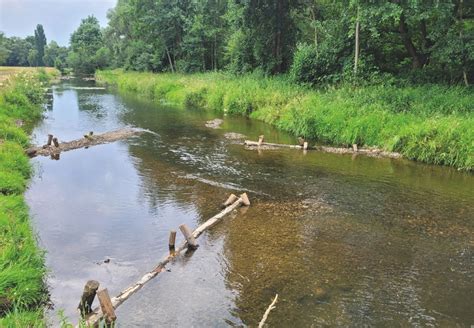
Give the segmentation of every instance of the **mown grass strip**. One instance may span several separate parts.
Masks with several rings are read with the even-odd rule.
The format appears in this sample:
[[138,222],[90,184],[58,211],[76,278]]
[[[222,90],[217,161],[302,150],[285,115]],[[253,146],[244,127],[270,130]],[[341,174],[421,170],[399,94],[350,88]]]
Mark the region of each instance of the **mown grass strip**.
[[121,70],[110,70],[96,72],[98,80],[117,86],[120,90],[138,93],[156,101],[165,101],[181,106],[196,106],[209,108],[216,111],[244,115],[270,123],[283,130],[331,145],[346,146],[356,143],[362,146],[376,147],[393,152],[399,152],[409,159],[471,171],[474,166],[474,94],[472,88],[432,85],[399,87],[395,86],[340,86],[323,90],[314,90],[290,83],[282,77],[268,78],[255,75],[238,76],[222,73],[211,73],[188,75],[125,72]]

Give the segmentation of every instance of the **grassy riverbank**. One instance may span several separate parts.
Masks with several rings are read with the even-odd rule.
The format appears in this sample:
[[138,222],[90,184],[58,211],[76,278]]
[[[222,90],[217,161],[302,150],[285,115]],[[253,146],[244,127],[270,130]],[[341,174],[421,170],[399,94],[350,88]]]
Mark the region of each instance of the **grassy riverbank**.
[[314,140],[333,145],[349,145],[356,143],[362,146],[378,147],[388,151],[400,152],[407,158],[427,163],[451,166],[465,170],[473,170],[474,163],[474,90],[463,87],[450,87],[434,85],[400,87],[383,85],[358,87],[346,86],[319,91],[292,84],[281,78],[266,78],[250,75],[240,77],[219,73],[188,75],[137,73],[115,70],[96,72],[98,80],[117,86],[120,90],[138,93],[156,101],[166,101],[181,106],[195,106],[204,107],[233,114],[242,114],[267,122],[296,135],[303,135]]
[[35,235],[30,224],[28,209],[23,196],[32,169],[24,150],[29,145],[28,130],[32,123],[41,118],[43,98],[45,90],[45,85],[52,76],[58,73],[54,70],[32,70],[14,71],[7,78],[3,79],[0,89],[0,327],[22,327],[43,325],[43,313],[42,306],[47,299],[47,292],[44,282],[45,269],[43,253],[37,246]]

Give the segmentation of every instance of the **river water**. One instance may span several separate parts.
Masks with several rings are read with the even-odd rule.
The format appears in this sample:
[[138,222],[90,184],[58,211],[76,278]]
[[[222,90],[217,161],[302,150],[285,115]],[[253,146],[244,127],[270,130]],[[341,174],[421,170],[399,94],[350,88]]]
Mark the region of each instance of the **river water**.
[[109,90],[89,89],[94,83],[68,81],[54,86],[52,104],[43,121],[34,131],[34,143],[43,144],[49,132],[65,141],[79,138],[90,130],[99,133],[126,126],[145,128],[154,131],[125,141],[62,153],[59,161],[43,157],[33,159],[36,174],[26,195],[41,246],[47,251],[48,279],[54,309],[50,311],[51,323],[56,324],[59,309],[73,322],[77,321],[76,309],[85,281],[95,279],[114,296],[148,272],[168,251],[168,232],[183,223],[195,227],[217,213],[228,194],[247,191],[253,206],[238,210],[200,238],[198,251],[178,258],[161,274],[117,309],[118,327],[199,327],[256,326],[276,293],[279,301],[266,322],[272,327],[411,326],[470,327],[474,322],[474,205],[474,176],[448,168],[424,165],[408,161],[294,150],[246,151],[240,142],[224,137],[227,132],[241,133],[254,140],[262,133],[269,142],[294,143],[294,138],[267,125],[240,117],[225,117],[221,130],[206,128],[205,122],[219,115],[199,109],[180,109]]

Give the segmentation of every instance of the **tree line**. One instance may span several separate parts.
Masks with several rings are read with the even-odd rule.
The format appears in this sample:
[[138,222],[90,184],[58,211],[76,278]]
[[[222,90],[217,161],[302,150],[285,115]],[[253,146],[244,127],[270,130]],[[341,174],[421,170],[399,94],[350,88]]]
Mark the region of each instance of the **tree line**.
[[[118,0],[117,5],[108,12],[108,27],[101,29],[96,18],[90,17],[84,19],[78,29],[72,34],[67,56],[61,53],[60,60],[77,72],[88,73],[103,67],[120,67],[129,70],[160,72],[201,72],[215,70],[226,70],[238,74],[257,71],[267,74],[285,74],[294,81],[312,84],[332,83],[350,79],[404,78],[419,83],[440,82],[469,84],[474,78],[474,2],[463,0],[390,0],[386,1],[364,0]],[[34,39],[15,39],[10,48],[22,48],[20,64],[40,63],[41,50],[37,46],[36,33]],[[46,55],[50,48],[55,49],[51,44],[45,47],[43,62],[48,64]]]

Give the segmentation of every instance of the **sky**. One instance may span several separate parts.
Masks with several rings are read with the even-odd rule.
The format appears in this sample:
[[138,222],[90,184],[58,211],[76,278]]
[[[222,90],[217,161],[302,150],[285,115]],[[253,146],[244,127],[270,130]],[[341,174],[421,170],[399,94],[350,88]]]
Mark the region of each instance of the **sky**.
[[108,22],[106,16],[108,9],[113,8],[117,0],[0,0],[0,31],[4,32],[7,37],[15,36],[24,37],[29,35],[33,35],[37,24],[42,24],[44,28],[48,44],[52,39],[60,45],[64,46],[68,45],[71,33],[78,27],[82,19],[93,14],[104,28]]

